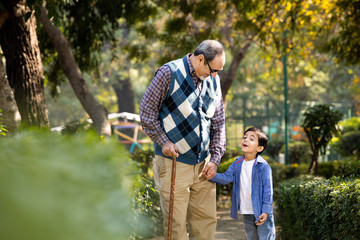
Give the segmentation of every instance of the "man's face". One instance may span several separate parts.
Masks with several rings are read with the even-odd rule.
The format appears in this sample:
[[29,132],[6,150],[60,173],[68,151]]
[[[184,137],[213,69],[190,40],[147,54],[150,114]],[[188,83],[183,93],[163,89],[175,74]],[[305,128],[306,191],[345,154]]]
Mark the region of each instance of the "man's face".
[[222,54],[218,54],[212,61],[208,62],[208,61],[204,59],[203,63],[200,68],[200,75],[199,79],[204,80],[211,75],[211,76],[215,77],[218,73],[219,71],[223,70],[223,66],[225,65],[225,53],[223,52]]

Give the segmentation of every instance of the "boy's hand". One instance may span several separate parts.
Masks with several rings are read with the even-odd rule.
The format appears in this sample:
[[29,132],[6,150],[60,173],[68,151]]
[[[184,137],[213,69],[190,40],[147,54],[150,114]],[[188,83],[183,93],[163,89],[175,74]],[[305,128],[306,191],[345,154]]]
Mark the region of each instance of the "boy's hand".
[[260,225],[264,224],[267,219],[269,214],[265,213],[264,213],[260,215],[258,219],[259,220],[255,222],[256,225]]
[[212,178],[216,175],[218,166],[213,162],[208,162],[205,166],[202,172],[202,175],[208,180]]

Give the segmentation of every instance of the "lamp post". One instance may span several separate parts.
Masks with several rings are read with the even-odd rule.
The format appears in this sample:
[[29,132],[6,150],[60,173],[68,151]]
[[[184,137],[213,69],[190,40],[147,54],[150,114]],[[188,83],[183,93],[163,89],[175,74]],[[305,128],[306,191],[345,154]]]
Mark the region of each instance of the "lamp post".
[[286,29],[283,34],[284,42],[284,47],[283,66],[283,70],[284,90],[284,108],[285,132],[285,162],[287,166],[289,163],[288,144],[288,112],[287,97],[288,93],[287,80],[287,51],[286,53],[287,48]]

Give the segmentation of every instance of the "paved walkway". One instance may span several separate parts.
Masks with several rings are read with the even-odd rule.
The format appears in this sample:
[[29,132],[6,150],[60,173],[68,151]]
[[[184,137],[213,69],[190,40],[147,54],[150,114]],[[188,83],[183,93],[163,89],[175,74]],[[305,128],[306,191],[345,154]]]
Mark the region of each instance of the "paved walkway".
[[237,221],[231,218],[230,215],[230,209],[218,209],[217,212],[217,227],[215,235],[215,240],[246,240],[243,224],[242,219],[241,219]]
[[[227,209],[218,209],[217,212],[217,226],[215,236],[215,240],[246,240],[243,224],[242,220],[238,221],[236,221],[230,217],[230,209],[226,208]],[[157,237],[155,238],[150,239],[152,240],[164,240],[164,238],[162,237]]]

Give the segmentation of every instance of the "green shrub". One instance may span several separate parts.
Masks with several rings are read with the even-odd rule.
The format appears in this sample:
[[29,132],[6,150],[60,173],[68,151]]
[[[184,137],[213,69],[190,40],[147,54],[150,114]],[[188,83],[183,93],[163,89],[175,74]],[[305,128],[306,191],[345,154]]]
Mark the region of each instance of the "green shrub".
[[346,160],[328,162],[326,163],[320,163],[319,168],[319,170],[317,174],[326,178],[329,178],[333,176],[345,177],[349,177],[352,176],[356,177],[360,176],[360,159],[354,160],[350,158]]
[[149,231],[144,234],[135,234],[134,236],[137,238],[151,238],[157,236],[161,236],[163,233],[163,217],[161,209],[160,198],[159,192],[155,187],[154,179],[153,178],[151,169],[153,160],[155,155],[153,150],[147,150],[137,149],[131,156],[132,160],[136,163],[141,170],[142,176],[138,185],[135,190],[135,198],[133,204],[135,210],[139,216],[143,216],[150,221],[147,223],[149,224],[151,231]]
[[308,165],[309,164],[300,164],[294,163],[296,164],[287,165],[276,163],[270,163],[270,166],[272,170],[273,182],[274,189],[276,187],[277,187],[280,182],[287,179],[297,177],[299,176],[307,173]]
[[131,209],[131,193],[138,171],[126,152],[112,138],[105,138],[100,141],[98,136],[84,133],[70,137],[62,137],[58,134],[47,132],[25,132],[10,138],[0,140],[0,197],[1,201],[0,208],[0,239],[57,240],[69,239],[82,240],[100,239],[113,240],[127,239],[134,229],[144,229],[141,223],[146,224],[145,220],[137,222]]
[[277,163],[271,163],[270,166],[272,170],[273,184],[274,187],[276,187],[280,181],[287,179],[287,173],[288,166],[283,164]]
[[235,160],[235,157],[239,157],[243,155],[243,152],[242,152],[240,147],[236,147],[232,148],[227,147],[225,152],[224,153],[223,157],[222,155],[221,165],[224,162],[229,161],[227,160],[231,159]]
[[347,132],[339,137],[338,141],[335,142],[333,146],[335,151],[339,153],[343,156],[352,156],[352,155],[356,156],[360,156],[360,131],[349,131],[351,132]]
[[360,118],[358,117],[353,117],[339,123],[341,127],[341,133],[339,137],[337,138],[333,138],[332,143],[331,145],[334,150],[343,156],[353,156],[355,160],[360,158]]
[[265,148],[264,154],[268,155],[271,159],[273,161],[278,162],[279,160],[279,154],[284,144],[284,141],[282,140],[274,139],[270,141],[269,142],[266,149]]
[[89,131],[95,131],[92,123],[87,122],[89,121],[83,120],[77,120],[66,124],[64,127],[65,128],[61,130],[61,134],[66,135],[72,135],[80,132]]
[[151,165],[153,161],[154,156],[154,151],[152,150],[148,150],[136,149],[131,156],[131,157],[138,165],[142,172],[142,174],[148,176]]
[[133,200],[133,208],[137,214],[136,215],[139,219],[137,220],[141,221],[141,219],[148,219],[148,225],[151,230],[146,232],[138,233],[133,234],[135,239],[143,238],[147,239],[163,235],[163,217],[161,209],[160,198],[159,192],[155,188],[154,178],[141,177],[139,182],[135,189],[135,197]]
[[340,124],[342,129],[341,132],[343,134],[349,132],[356,131],[360,131],[360,117],[354,117],[350,118],[340,122],[339,124]]
[[[319,163],[319,169],[316,175],[321,177],[330,178],[334,176],[343,177],[360,177],[360,159],[356,160],[350,158],[346,160],[337,161],[333,161],[324,163]],[[302,164],[293,164],[287,165],[276,163],[270,163],[272,171],[273,179],[273,184],[276,188],[280,182],[284,180],[301,176],[307,174],[308,169],[309,165],[304,163]]]
[[279,239],[290,239],[294,240],[303,239],[336,239],[349,240],[358,239],[358,230],[360,215],[360,179],[350,179],[346,180],[338,178],[332,178],[327,180],[316,178],[310,178],[308,179],[293,179],[280,183],[274,194],[274,198],[277,206],[276,213],[276,220],[277,224],[280,228],[279,234]]
[[221,161],[217,171],[218,173],[222,173],[226,172],[226,171],[235,160],[235,157],[228,159],[224,159]]
[[[296,163],[298,164],[305,163],[309,163],[311,162],[310,147],[308,143],[300,141],[296,141],[294,142],[290,142],[288,148],[289,146],[288,152],[289,150],[289,163],[292,164]],[[286,152],[285,151],[285,146],[283,146],[281,150],[282,153]]]

